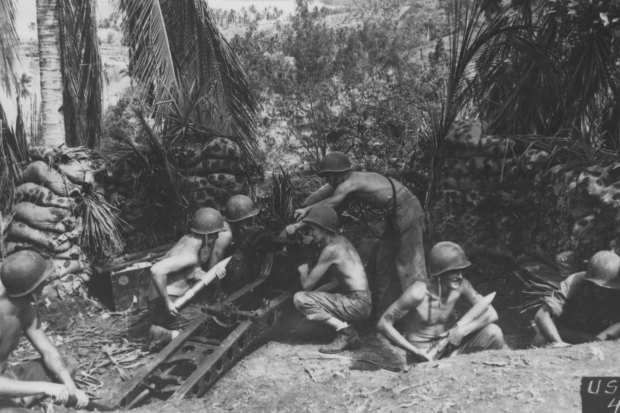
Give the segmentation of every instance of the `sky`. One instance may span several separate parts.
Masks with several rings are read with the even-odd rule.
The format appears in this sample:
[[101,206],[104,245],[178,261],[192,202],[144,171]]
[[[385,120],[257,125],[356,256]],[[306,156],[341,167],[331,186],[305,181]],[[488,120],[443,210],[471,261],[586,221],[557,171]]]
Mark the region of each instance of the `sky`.
[[[247,8],[253,5],[259,9],[267,7],[277,7],[281,9],[286,13],[292,13],[295,8],[295,0],[207,0],[207,4],[213,8],[240,10],[243,6]],[[17,28],[18,34],[22,39],[36,38],[36,32],[29,28],[30,24],[36,22],[36,0],[18,0]],[[103,19],[110,15],[115,9],[114,0],[96,0],[98,19]],[[315,3],[320,3],[320,1],[316,1]]]

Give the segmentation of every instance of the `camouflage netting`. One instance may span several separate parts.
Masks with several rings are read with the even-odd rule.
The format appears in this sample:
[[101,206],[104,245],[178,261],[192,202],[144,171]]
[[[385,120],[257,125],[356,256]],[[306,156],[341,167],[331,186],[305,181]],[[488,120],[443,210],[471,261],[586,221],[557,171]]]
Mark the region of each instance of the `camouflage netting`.
[[[231,140],[223,137],[214,137],[203,143],[195,142],[182,144],[172,148],[169,153],[173,167],[177,169],[181,176],[179,189],[189,213],[197,208],[205,206],[221,210],[226,201],[231,195],[243,193],[247,190],[247,180],[243,165],[239,146]],[[133,158],[134,154],[118,159],[112,166],[106,189],[106,196],[114,206],[120,209],[122,218],[130,224],[129,229],[125,236],[129,251],[143,250],[148,247],[174,241],[175,234],[166,230],[160,225],[159,232],[150,222],[153,201],[140,186],[144,183],[140,163]]]
[[612,165],[573,166],[568,163],[553,165],[553,158],[545,151],[536,149],[508,137],[483,136],[480,121],[461,121],[455,123],[446,137],[446,144],[442,150],[441,187],[437,200],[431,212],[435,239],[449,239],[471,248],[506,249],[516,254],[536,250],[555,255],[560,268],[564,266],[577,268],[597,250],[614,248],[620,253],[620,163]]
[[40,148],[34,148],[29,151],[30,158],[34,160],[22,170],[20,181],[16,183],[14,214],[6,232],[3,249],[5,256],[17,251],[27,249],[34,250],[53,260],[56,268],[51,280],[44,289],[44,297],[62,297],[68,294],[85,294],[84,283],[90,280],[91,270],[89,260],[79,244],[82,227],[82,219],[78,217],[77,203],[80,197],[94,185],[93,174],[104,167],[102,159],[95,156],[86,156],[88,151],[84,149],[73,150],[65,148],[57,151]]

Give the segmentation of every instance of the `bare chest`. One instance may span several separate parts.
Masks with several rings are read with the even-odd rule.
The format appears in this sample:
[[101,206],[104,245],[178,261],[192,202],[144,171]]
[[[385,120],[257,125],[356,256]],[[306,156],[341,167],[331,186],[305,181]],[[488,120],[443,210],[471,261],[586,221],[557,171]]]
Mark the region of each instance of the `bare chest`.
[[21,336],[21,324],[18,318],[12,315],[0,315],[0,362],[5,361],[13,350],[15,349]]

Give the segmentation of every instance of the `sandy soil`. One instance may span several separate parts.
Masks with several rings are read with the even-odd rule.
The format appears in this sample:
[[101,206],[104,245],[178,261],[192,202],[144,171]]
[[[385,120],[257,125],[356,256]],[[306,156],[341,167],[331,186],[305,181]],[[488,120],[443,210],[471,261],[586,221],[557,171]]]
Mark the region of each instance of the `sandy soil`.
[[511,350],[493,351],[405,367],[400,373],[382,369],[371,371],[361,369],[377,367],[359,359],[374,356],[374,360],[398,364],[404,363],[404,354],[373,334],[364,337],[364,346],[358,350],[337,355],[324,355],[318,352],[319,345],[300,342],[270,342],[243,360],[209,392],[202,399],[188,400],[176,405],[157,403],[137,409],[139,413],[208,411],[261,412],[288,411],[311,412],[380,412],[403,411],[450,412],[581,412],[579,389],[582,376],[620,376],[620,342],[608,342],[582,345],[563,349]]

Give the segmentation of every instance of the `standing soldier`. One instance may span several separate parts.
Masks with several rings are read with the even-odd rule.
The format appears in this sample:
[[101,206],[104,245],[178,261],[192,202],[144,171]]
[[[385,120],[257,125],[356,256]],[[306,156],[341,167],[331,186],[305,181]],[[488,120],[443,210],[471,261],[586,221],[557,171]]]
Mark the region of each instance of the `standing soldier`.
[[393,179],[374,172],[362,172],[352,171],[351,163],[343,152],[331,152],[321,160],[318,175],[323,177],[333,190],[326,193],[320,190],[311,195],[310,199],[323,199],[313,204],[295,211],[295,218],[301,220],[315,204],[335,208],[340,205],[349,197],[385,211],[385,227],[377,255],[377,311],[380,315],[402,292],[416,280],[426,281],[426,272],[423,243],[424,215],[420,202],[404,185]]

